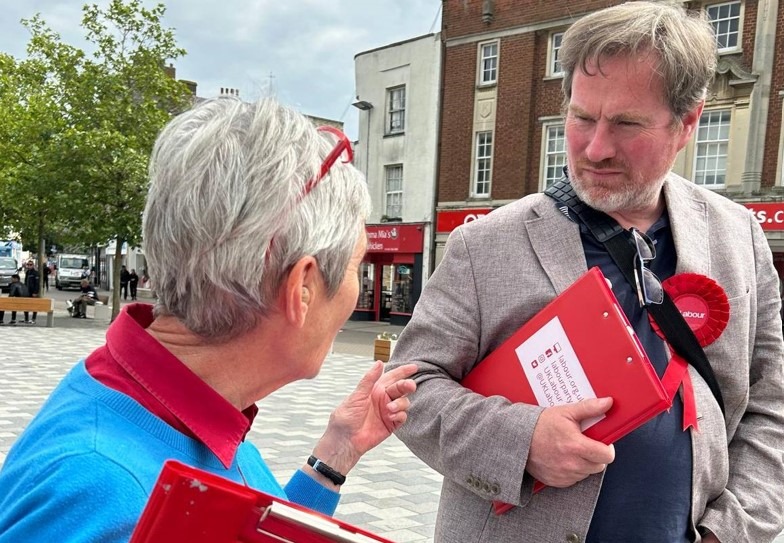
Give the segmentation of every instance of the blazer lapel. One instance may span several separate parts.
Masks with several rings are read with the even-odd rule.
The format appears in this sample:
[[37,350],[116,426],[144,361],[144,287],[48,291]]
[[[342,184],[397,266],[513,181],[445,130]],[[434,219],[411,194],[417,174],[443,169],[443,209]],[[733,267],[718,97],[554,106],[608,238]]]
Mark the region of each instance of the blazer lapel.
[[710,276],[710,254],[707,206],[705,202],[694,198],[693,192],[688,190],[685,180],[681,180],[670,173],[664,185],[664,193],[677,256],[676,273],[698,273]]
[[544,271],[558,294],[562,292],[588,270],[579,233],[579,226],[565,217],[557,208],[553,199],[545,197],[531,208],[537,217],[525,221],[526,226],[533,249]]

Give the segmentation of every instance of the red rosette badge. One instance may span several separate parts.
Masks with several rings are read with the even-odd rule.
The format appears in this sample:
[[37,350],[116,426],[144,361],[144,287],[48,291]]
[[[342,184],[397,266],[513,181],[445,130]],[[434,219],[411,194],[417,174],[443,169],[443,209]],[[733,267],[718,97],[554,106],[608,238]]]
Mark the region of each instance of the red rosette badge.
[[[703,348],[714,342],[726,328],[730,315],[730,307],[725,291],[717,282],[704,275],[692,273],[685,273],[671,276],[661,284],[673,301],[700,344]],[[696,408],[691,382],[688,372],[688,363],[684,360],[671,348],[672,358],[661,381],[672,399],[681,384],[683,385],[684,417],[684,430],[691,426],[697,429]],[[661,338],[667,340],[654,320],[650,318],[651,326]]]

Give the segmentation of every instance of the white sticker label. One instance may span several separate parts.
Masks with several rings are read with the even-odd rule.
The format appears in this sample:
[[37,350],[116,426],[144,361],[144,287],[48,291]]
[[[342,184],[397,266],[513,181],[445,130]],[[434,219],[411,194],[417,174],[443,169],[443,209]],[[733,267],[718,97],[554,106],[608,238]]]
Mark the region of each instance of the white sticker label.
[[[522,367],[539,405],[545,407],[557,406],[597,397],[558,317],[555,317],[546,324],[520,345],[515,350]],[[598,417],[583,420],[581,426],[583,431],[603,419],[603,415]]]

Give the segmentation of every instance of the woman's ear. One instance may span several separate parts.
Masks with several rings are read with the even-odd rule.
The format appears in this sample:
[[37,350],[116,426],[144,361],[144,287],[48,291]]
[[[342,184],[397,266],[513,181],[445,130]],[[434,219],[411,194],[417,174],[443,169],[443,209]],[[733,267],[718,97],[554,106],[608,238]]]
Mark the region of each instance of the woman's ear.
[[305,305],[309,304],[310,300],[310,292],[308,288],[309,287],[303,286],[301,295],[302,303],[307,304]]
[[315,281],[319,272],[316,260],[309,256],[300,259],[291,269],[283,284],[283,300],[285,305],[284,312],[288,321],[295,327],[300,328],[304,326],[310,305],[313,300]]

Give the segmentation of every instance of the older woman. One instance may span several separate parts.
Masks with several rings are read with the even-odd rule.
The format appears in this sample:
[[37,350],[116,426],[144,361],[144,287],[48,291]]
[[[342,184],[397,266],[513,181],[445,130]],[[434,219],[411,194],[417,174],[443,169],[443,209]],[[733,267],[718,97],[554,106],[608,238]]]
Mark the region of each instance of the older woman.
[[351,146],[341,131],[316,128],[301,115],[268,99],[253,105],[228,97],[205,102],[173,120],[160,134],[151,159],[149,192],[144,217],[145,254],[158,297],[156,306],[130,304],[108,330],[106,344],[81,362],[67,375],[11,450],[0,473],[0,541],[124,541],[129,537],[165,459],[174,458],[326,513],[334,512],[341,483],[360,457],[405,421],[414,365],[383,374],[377,362],[334,413],[309,458],[282,489],[253,445],[243,440],[257,412],[255,402],[290,382],[316,376],[338,330],[353,309],[358,295],[358,267],[365,251],[364,221],[370,206],[365,180],[349,162]]

